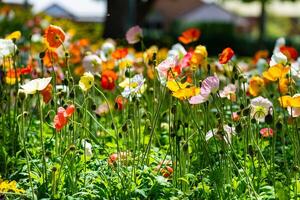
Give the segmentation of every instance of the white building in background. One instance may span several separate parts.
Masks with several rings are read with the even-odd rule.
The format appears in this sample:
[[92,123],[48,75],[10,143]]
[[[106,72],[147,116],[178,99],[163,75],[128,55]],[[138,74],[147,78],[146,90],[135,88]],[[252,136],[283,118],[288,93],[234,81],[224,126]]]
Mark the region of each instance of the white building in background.
[[[28,3],[32,6],[32,10],[34,14],[42,13],[46,13],[46,14],[54,17],[65,18],[73,20],[79,22],[104,22],[106,17],[107,9],[106,0],[27,0]],[[1,0],[4,2],[2,3],[20,4],[24,4],[25,0]]]

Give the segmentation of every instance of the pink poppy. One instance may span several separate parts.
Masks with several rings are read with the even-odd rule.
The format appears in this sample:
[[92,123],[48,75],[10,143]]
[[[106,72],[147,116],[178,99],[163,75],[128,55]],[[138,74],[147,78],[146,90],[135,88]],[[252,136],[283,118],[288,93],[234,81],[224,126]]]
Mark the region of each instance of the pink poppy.
[[134,26],[129,29],[126,34],[126,39],[129,44],[134,44],[139,42],[143,35],[142,29],[137,25],[138,26]]
[[207,77],[202,83],[200,91],[200,94],[192,97],[191,98],[189,101],[190,104],[198,104],[206,102],[208,100],[210,93],[215,93],[219,88],[219,82],[220,82],[218,77],[216,76],[209,76],[211,77]]

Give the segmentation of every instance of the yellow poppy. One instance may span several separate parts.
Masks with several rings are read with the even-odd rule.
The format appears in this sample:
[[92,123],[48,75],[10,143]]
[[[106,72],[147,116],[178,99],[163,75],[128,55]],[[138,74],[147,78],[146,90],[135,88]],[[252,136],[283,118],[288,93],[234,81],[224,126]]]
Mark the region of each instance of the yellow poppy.
[[278,98],[279,103],[280,101],[281,106],[285,108],[288,107],[300,107],[300,96],[290,97],[292,96],[286,95],[284,96],[282,96]]
[[206,63],[206,59],[208,55],[207,51],[205,46],[201,45],[198,45],[195,50],[191,59],[191,63],[195,65],[205,65]]
[[191,84],[187,82],[183,83],[177,82],[174,80],[167,82],[167,87],[172,91],[172,95],[177,98],[182,100],[184,99],[188,99],[193,96],[195,96],[200,93],[200,88],[193,86],[189,85]]
[[286,76],[286,74],[288,74],[290,70],[290,66],[286,67],[285,68],[282,64],[278,64],[276,65],[275,65],[269,68],[267,71],[263,72],[263,77],[270,81],[277,81],[277,80]]
[[8,35],[8,37],[7,35],[5,39],[12,39],[10,40],[14,39],[16,40],[20,39],[21,35],[21,32],[19,31],[14,31],[14,32]]
[[89,72],[85,72],[83,76],[81,76],[79,83],[80,88],[84,91],[86,91],[90,89],[94,84],[94,78],[93,74]]

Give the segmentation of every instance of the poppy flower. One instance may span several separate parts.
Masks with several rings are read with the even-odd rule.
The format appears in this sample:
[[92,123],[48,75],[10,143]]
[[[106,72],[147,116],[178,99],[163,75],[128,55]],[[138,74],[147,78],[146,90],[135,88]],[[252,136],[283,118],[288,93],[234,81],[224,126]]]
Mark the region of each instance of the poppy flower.
[[289,78],[280,78],[279,81],[279,90],[280,94],[282,94],[283,95],[288,93],[289,91],[289,84],[290,86],[293,82],[294,83],[293,79]]
[[290,70],[290,67],[285,67],[281,64],[277,64],[273,66],[268,69],[267,71],[263,72],[263,77],[270,81],[277,81],[277,80],[286,76],[286,74],[288,74]]
[[292,97],[288,96],[284,96],[278,99],[280,101],[281,105],[281,106],[286,107],[288,112],[290,116],[295,118],[300,116],[300,94],[296,94]]
[[52,88],[53,88],[51,84],[47,84],[49,85],[44,89],[41,91],[40,92],[43,97],[43,101],[47,104],[52,98]]
[[264,84],[264,79],[260,78],[262,77],[257,76],[253,76],[250,80],[249,82],[249,86],[248,90],[250,94],[251,95],[255,97],[259,95],[261,92],[263,88],[265,83]]
[[123,92],[121,93],[123,97],[128,98],[131,100],[133,96],[135,96],[140,97],[142,93],[143,94],[147,87],[147,86],[145,83],[146,80],[145,79],[142,74],[136,74],[131,78],[127,78],[122,82],[118,85],[123,88],[124,88]]
[[256,52],[253,59],[253,64],[258,64],[256,63],[260,60],[259,59],[265,58],[263,59],[267,59],[269,55],[269,52],[266,50],[260,50]]
[[46,44],[51,48],[57,48],[61,46],[65,39],[65,34],[63,30],[59,27],[58,26],[50,25],[45,29],[45,33],[44,36]]
[[297,94],[292,97],[288,95],[282,96],[278,98],[278,102],[279,101],[281,106],[285,108],[290,107],[300,107],[300,95],[298,94]]
[[210,76],[203,80],[200,91],[200,94],[197,95],[192,97],[191,98],[189,101],[190,104],[198,104],[206,102],[209,98],[209,95],[212,93],[216,93],[219,88],[219,82],[220,82],[218,77],[216,76]]
[[101,85],[103,89],[109,90],[113,90],[115,87],[115,82],[117,79],[117,75],[114,71],[110,70],[107,70],[103,72],[101,76]]
[[251,117],[257,120],[257,121],[264,122],[265,118],[265,117],[269,112],[270,108],[274,107],[273,106],[272,102],[267,99],[268,98],[264,98],[260,96],[255,98],[250,101],[251,115]]
[[143,35],[142,29],[137,25],[138,26],[134,26],[129,29],[126,34],[126,39],[129,44],[134,44],[139,42]]
[[284,65],[286,65],[288,59],[286,58],[288,57],[281,52],[279,51],[277,52],[275,52],[272,56],[270,61],[270,65],[271,67],[279,64]]
[[199,38],[201,33],[199,29],[195,28],[191,28],[189,29],[188,29],[183,32],[182,32],[181,36],[178,37],[178,40],[184,44],[188,44],[192,42],[197,41]]
[[263,136],[261,137],[272,137],[273,135],[273,129],[269,128],[263,128],[260,130],[260,134]]
[[287,46],[283,46],[281,47],[280,48],[280,52],[281,52],[290,60],[297,60],[298,56],[298,53],[296,49],[292,47]]
[[47,77],[49,78],[40,78],[32,80],[20,86],[26,94],[34,94],[38,91],[41,91],[45,89],[51,81],[52,77]]
[[118,160],[121,160],[119,161],[123,163],[130,158],[128,158],[130,155],[130,153],[126,152],[121,152],[119,153],[115,153],[110,155],[108,159],[108,163],[111,167],[112,166],[116,164]]
[[99,73],[101,71],[101,67],[102,61],[98,56],[94,54],[90,54],[90,55],[85,56],[82,61],[82,63],[83,67],[86,72]]
[[191,84],[187,82],[184,83],[178,82],[174,80],[170,80],[172,81],[168,81],[166,85],[172,92],[172,95],[177,98],[182,100],[192,98],[190,97],[195,96],[200,93],[200,88],[193,86],[189,85]]
[[169,160],[166,160],[162,161],[156,166],[154,170],[157,171],[159,171],[163,176],[163,177],[167,178],[172,175],[173,171],[173,167],[172,169],[171,164],[172,162]]
[[0,60],[2,61],[3,58],[13,55],[17,49],[17,47],[13,42],[12,40],[8,39],[0,39]]
[[14,32],[8,35],[8,37],[7,35],[5,39],[9,39],[13,40],[13,39],[17,40],[21,38],[21,32],[19,31],[14,31]]
[[233,112],[231,116],[232,120],[235,122],[236,122],[240,120],[240,116],[237,112]]
[[[232,136],[236,135],[235,128],[236,127],[232,127],[226,124],[221,128],[215,128],[211,130],[206,133],[206,138],[205,136],[206,141],[210,140],[212,137],[216,136],[216,137],[221,139],[225,141],[227,144],[231,144],[232,140]],[[220,134],[221,131],[224,131],[224,134]]]
[[236,89],[237,89],[235,85],[233,84],[229,84],[223,88],[224,89],[220,91],[220,97],[222,98],[226,98],[232,101],[236,101]]
[[159,79],[161,83],[161,84],[165,85],[166,81],[167,79],[168,81],[168,76],[171,69],[175,68],[177,66],[178,58],[179,57],[175,57],[172,56],[168,57],[159,64],[156,68],[157,72],[158,70]]
[[43,58],[43,63],[45,67],[49,67],[48,68],[53,66],[55,62],[56,63],[57,63],[59,59],[58,55],[55,50],[51,49],[47,49],[45,52],[45,54]]
[[119,95],[119,96],[116,97],[115,102],[116,107],[118,110],[122,110],[123,109],[125,104],[127,103],[127,99]]
[[206,47],[202,45],[197,45],[195,49],[193,55],[191,59],[192,64],[197,65],[201,65],[205,64],[206,58],[207,60],[208,53]]
[[127,56],[128,52],[128,49],[126,48],[120,48],[116,50],[112,53],[112,56],[113,58],[118,60],[123,58]]
[[85,72],[83,76],[81,76],[79,83],[79,87],[84,91],[86,91],[90,89],[94,84],[94,78],[93,74],[89,72]]
[[235,54],[233,50],[229,47],[227,48],[225,48],[222,52],[219,57],[219,60],[220,64],[226,64],[234,55]]
[[88,158],[92,157],[93,156],[92,149],[92,144],[88,142],[85,140],[82,141],[82,146],[84,149],[84,155]]
[[56,131],[60,131],[67,123],[68,122],[68,118],[70,118],[73,114],[75,111],[75,106],[73,105],[69,105],[65,110],[63,107],[59,107],[57,111],[57,113],[54,118],[54,125],[56,129]]

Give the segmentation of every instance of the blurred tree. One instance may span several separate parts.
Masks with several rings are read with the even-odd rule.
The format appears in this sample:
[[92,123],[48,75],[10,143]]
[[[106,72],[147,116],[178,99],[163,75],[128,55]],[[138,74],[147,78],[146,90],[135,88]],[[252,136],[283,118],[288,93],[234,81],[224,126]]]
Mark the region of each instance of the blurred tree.
[[[259,35],[258,42],[261,47],[264,45],[266,29],[266,22],[267,16],[266,7],[267,3],[271,2],[273,0],[243,0],[241,1],[248,2],[259,1],[261,5],[261,8],[259,20]],[[296,0],[280,0],[283,1],[298,1]]]
[[107,0],[107,14],[105,22],[104,33],[104,37],[118,38],[122,38],[128,28],[136,24],[141,25],[155,0]]

